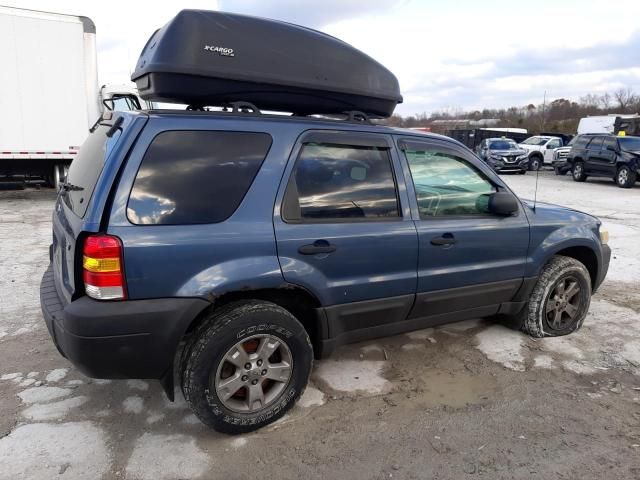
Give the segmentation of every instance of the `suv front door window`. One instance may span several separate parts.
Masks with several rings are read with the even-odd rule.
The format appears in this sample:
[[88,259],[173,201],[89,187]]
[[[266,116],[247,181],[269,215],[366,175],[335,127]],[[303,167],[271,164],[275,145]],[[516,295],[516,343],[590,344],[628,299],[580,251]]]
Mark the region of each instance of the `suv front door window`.
[[451,316],[461,318],[495,314],[501,302],[509,302],[523,281],[529,238],[529,225],[523,212],[511,217],[500,217],[490,214],[487,207],[489,196],[503,187],[480,169],[476,160],[465,151],[449,143],[411,139],[401,139],[399,144],[410,175],[408,180],[419,242],[418,285],[416,301],[409,318],[430,317],[433,325],[441,323]]

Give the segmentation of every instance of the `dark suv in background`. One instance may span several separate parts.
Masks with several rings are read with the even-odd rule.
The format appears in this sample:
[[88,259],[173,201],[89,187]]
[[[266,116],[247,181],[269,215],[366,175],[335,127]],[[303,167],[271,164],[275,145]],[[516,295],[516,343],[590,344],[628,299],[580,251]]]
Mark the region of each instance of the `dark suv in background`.
[[620,188],[631,188],[639,178],[640,172],[640,137],[634,136],[622,136],[590,134],[578,136],[573,142],[571,150],[568,155],[566,161],[572,172],[573,179],[578,182],[583,182],[590,176],[611,178]]
[[516,172],[520,174],[525,174],[529,168],[529,163],[528,152],[519,146],[514,140],[506,138],[490,138],[482,141],[477,148],[477,152],[480,157],[497,172]]

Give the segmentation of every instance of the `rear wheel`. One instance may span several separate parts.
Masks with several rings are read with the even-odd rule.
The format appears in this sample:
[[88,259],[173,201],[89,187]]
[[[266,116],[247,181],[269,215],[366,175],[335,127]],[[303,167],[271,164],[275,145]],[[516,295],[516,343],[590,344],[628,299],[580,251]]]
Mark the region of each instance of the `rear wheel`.
[[583,162],[579,161],[578,161],[574,163],[572,170],[572,176],[574,181],[578,182],[582,182],[586,181],[587,177],[584,170],[584,166]]
[[531,294],[527,305],[511,324],[534,337],[557,336],[567,335],[579,329],[582,325],[590,306],[591,294],[591,279],[588,271],[582,263],[572,258],[563,256],[555,256],[545,265]]
[[199,419],[204,423],[218,431],[231,434],[243,433],[255,430],[280,418],[293,406],[306,387],[311,370],[313,353],[309,338],[303,326],[286,310],[272,303],[260,301],[244,301],[230,304],[210,314],[192,336],[186,347],[182,362],[182,388],[186,401]]
[[637,173],[629,168],[628,166],[624,165],[618,168],[615,179],[617,185],[622,188],[631,188],[634,184],[637,177]]

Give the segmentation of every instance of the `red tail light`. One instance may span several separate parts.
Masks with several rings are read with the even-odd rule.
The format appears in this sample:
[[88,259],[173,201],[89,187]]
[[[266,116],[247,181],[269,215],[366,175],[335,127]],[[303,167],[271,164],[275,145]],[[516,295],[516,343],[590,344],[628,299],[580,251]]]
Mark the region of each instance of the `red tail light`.
[[104,300],[120,300],[126,298],[126,288],[123,263],[123,250],[121,240],[117,237],[105,234],[91,235],[85,239],[83,251],[83,279],[87,295],[95,299]]

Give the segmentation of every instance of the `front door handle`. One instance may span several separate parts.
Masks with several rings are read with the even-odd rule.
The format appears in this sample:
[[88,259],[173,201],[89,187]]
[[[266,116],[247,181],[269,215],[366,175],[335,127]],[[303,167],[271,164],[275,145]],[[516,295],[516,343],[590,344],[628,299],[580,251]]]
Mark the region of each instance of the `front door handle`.
[[441,236],[432,238],[430,242],[431,242],[432,245],[440,246],[444,246],[451,245],[455,244],[457,241],[453,235],[454,234],[448,233],[446,233]]
[[298,248],[298,253],[305,255],[310,255],[327,253],[331,253],[336,251],[336,246],[331,244],[325,240],[317,240],[312,244],[303,245]]

